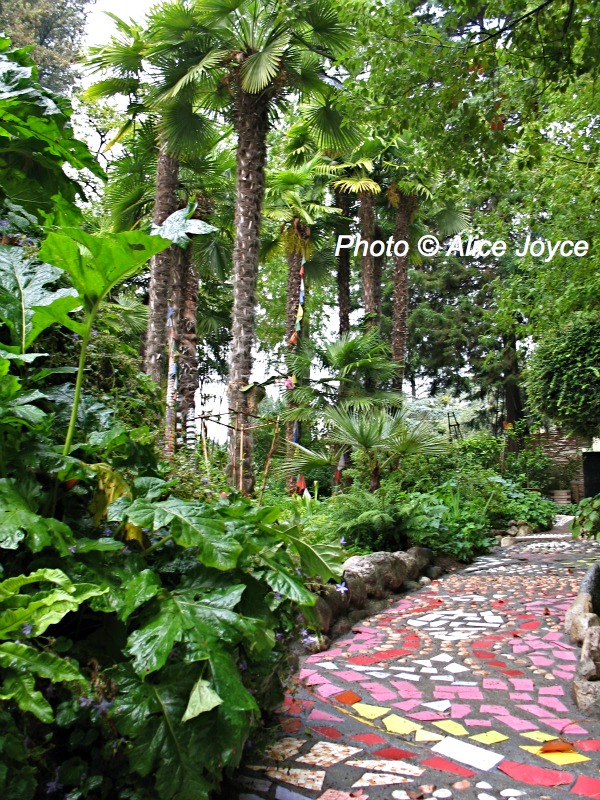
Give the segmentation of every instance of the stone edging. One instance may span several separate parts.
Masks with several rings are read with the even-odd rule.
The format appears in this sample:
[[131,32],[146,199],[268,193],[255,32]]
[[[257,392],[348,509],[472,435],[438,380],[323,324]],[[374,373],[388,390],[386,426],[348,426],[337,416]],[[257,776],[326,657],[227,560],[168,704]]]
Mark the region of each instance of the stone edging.
[[600,562],[591,567],[585,575],[578,594],[565,616],[565,630],[573,642],[581,645],[580,658],[573,684],[573,690],[577,704],[581,710],[589,714],[600,714]]
[[[413,591],[439,577],[443,572],[442,568],[436,565],[433,551],[424,547],[413,547],[406,551],[372,553],[367,555],[349,557],[343,565],[343,583],[337,587],[329,584],[319,588],[315,608],[322,634],[317,644],[309,648],[313,653],[327,649],[331,640],[350,631],[353,625],[364,618],[380,611],[385,606],[385,599],[392,594],[404,591]],[[340,590],[340,586],[347,587],[347,591]]]

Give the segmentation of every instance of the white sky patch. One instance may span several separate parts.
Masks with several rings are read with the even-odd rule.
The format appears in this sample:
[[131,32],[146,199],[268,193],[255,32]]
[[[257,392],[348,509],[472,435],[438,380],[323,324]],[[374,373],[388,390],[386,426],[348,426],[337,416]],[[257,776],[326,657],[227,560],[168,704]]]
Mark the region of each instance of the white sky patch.
[[128,22],[132,19],[137,22],[143,22],[146,15],[156,3],[152,0],[111,0],[97,0],[90,8],[87,19],[86,28],[85,47],[104,45],[116,32],[114,21],[106,15],[106,11],[112,13]]

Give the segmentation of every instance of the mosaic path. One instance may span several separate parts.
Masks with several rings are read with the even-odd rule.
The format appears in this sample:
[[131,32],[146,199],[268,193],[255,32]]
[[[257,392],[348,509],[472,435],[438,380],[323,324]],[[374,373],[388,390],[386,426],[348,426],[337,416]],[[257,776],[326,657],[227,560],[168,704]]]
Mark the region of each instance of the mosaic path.
[[[584,719],[571,698],[570,682],[576,669],[577,650],[562,633],[562,621],[586,569],[600,558],[600,542],[574,542],[555,536],[523,542],[480,558],[462,572],[449,575],[413,594],[395,597],[387,610],[357,625],[350,634],[336,641],[329,650],[306,657],[280,712],[279,723],[270,745],[250,754],[238,778],[238,800],[351,800],[413,800],[435,798],[471,799],[600,797],[600,720]],[[573,745],[556,753],[547,743],[561,737]]]

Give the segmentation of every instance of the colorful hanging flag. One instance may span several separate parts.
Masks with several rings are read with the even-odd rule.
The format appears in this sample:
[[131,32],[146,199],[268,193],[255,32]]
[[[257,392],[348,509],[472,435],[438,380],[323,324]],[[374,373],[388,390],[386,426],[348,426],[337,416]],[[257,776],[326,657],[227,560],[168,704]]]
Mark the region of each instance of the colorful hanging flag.
[[337,466],[334,481],[336,485],[340,483],[342,474],[342,471],[345,467],[345,455],[343,452],[340,456]]
[[306,481],[303,474],[301,472],[298,477],[298,479],[296,483],[296,489],[298,493],[298,494],[302,494],[307,487]]

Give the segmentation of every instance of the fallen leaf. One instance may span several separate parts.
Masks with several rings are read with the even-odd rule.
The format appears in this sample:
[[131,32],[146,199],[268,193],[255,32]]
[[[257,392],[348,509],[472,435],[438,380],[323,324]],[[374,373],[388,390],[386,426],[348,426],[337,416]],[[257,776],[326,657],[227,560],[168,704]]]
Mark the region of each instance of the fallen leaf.
[[550,611],[549,610],[546,606],[543,610],[543,615],[548,616],[550,615]]
[[547,742],[540,747],[538,752],[541,753],[561,752],[568,753],[576,753],[578,752],[571,743],[558,739]]

